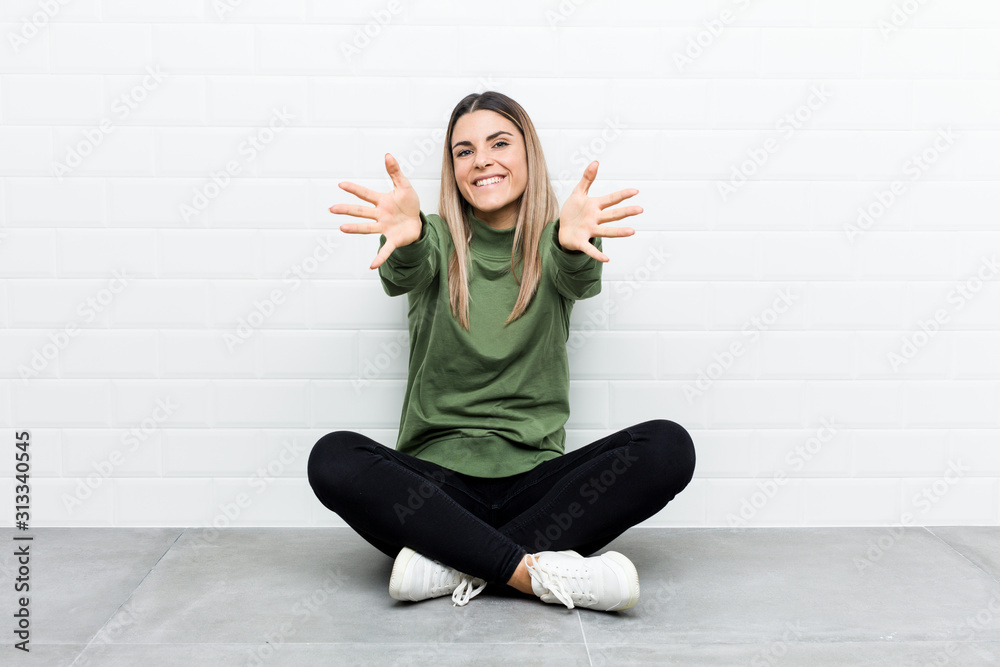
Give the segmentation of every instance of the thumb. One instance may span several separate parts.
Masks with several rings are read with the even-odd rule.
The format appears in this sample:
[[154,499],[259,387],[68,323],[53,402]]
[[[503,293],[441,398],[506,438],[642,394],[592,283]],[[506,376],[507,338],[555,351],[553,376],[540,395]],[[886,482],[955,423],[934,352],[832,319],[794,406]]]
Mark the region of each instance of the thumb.
[[370,266],[372,270],[376,269],[385,261],[395,248],[387,238],[386,243],[381,247],[375,259]]
[[405,178],[398,163],[390,153],[385,153],[385,162],[386,170],[390,177],[394,186],[398,188],[402,186]]
[[584,194],[588,194],[590,186],[592,185],[596,177],[598,166],[598,162],[595,160],[588,165],[583,174],[583,176],[577,188]]

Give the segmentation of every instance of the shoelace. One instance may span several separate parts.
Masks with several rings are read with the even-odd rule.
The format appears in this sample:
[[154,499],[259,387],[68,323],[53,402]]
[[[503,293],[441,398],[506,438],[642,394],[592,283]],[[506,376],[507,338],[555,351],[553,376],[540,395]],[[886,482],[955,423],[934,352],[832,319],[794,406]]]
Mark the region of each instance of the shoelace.
[[[480,593],[486,586],[486,582],[481,579],[471,577],[462,573],[460,582],[458,586],[452,594],[453,606],[464,606],[474,597]],[[476,582],[482,582],[477,585]]]
[[453,606],[465,606],[470,600],[481,592],[486,586],[485,580],[467,575],[445,566],[438,561],[433,561],[437,567],[429,568],[425,573],[425,581],[431,591],[437,591],[453,584],[455,575],[459,576],[459,583],[452,593]]
[[526,561],[526,565],[529,575],[557,599],[570,609],[574,608],[572,597],[573,593],[592,599],[593,595],[587,588],[584,568],[576,568],[569,572],[553,571],[531,554],[532,564]]

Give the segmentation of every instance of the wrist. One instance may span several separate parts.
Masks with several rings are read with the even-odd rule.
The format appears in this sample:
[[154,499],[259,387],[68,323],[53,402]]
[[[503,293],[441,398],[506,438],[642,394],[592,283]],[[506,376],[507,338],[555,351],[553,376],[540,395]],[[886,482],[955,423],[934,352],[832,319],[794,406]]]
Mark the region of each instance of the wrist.
[[556,221],[555,235],[556,247],[565,253],[575,255],[586,254],[581,250],[567,248],[561,241],[560,238],[561,229],[559,220]]

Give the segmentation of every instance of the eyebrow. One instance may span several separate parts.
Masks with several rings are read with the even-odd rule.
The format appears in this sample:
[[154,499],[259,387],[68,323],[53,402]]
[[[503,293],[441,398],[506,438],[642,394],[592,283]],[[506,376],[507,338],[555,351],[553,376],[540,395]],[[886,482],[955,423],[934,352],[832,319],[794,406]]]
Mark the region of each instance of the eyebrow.
[[[506,134],[512,137],[514,136],[511,133],[506,131],[500,130],[486,137],[486,141],[490,141],[502,134]],[[462,145],[472,146],[471,141],[463,141],[457,142],[452,146],[452,150]]]

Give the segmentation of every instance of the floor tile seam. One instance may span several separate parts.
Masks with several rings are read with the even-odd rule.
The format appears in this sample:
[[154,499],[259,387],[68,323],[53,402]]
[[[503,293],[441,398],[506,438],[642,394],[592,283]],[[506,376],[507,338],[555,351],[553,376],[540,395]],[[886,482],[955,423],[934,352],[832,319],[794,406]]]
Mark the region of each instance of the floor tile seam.
[[581,614],[579,610],[575,611],[580,627],[581,637],[583,640],[583,645],[585,649],[588,661],[588,666],[593,667],[593,662],[592,658],[590,654],[590,649],[588,644]]
[[162,559],[176,544],[180,538],[189,529],[185,527],[180,530],[171,543],[150,567],[129,593],[120,605],[114,609],[102,625],[86,643],[84,647],[68,667],[73,667],[84,653],[86,652],[112,619],[132,598],[137,590]]
[[933,536],[933,537],[974,567],[985,574],[995,582],[1000,584],[1000,580],[997,576],[983,568],[983,567],[969,559],[967,556],[958,550],[952,545],[931,529],[934,527],[923,526],[924,529]]

